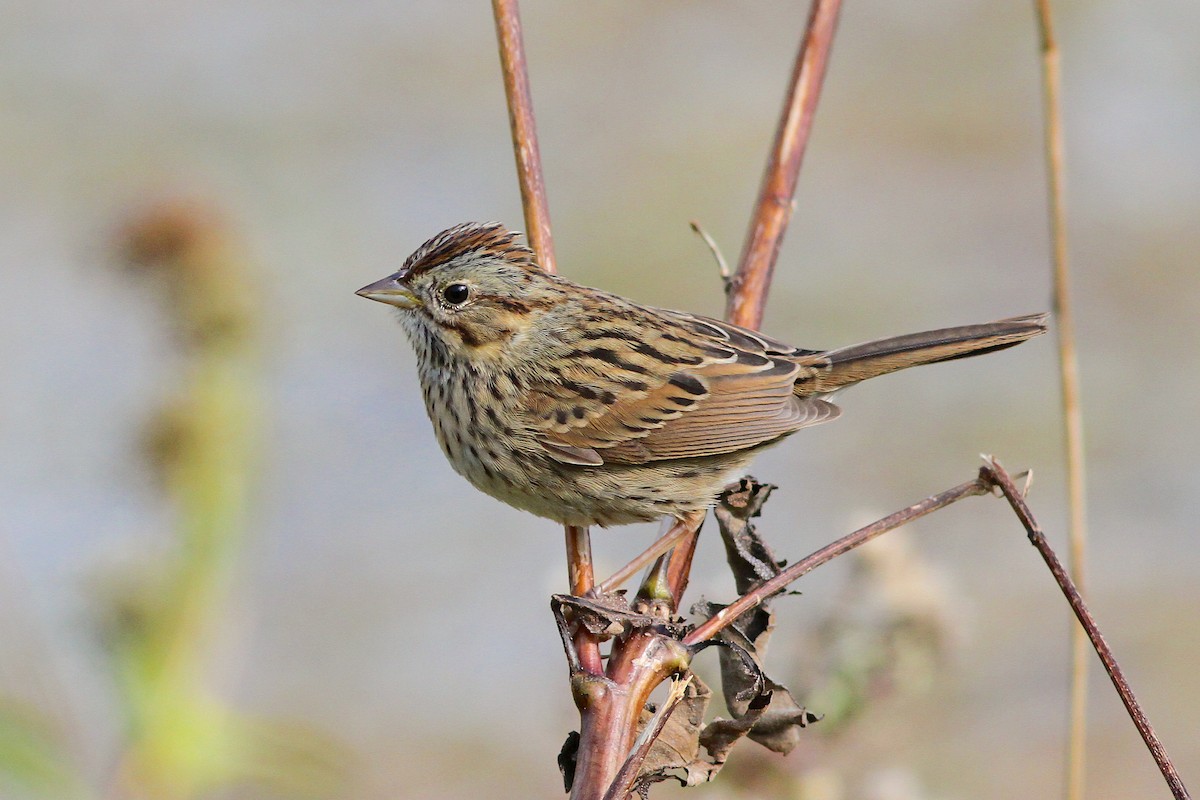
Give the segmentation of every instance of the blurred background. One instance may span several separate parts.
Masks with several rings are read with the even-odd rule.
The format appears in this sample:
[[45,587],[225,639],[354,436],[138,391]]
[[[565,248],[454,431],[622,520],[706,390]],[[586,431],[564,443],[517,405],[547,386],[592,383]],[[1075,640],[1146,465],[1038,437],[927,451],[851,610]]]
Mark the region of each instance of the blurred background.
[[[547,595],[566,586],[560,528],[487,499],[454,474],[439,453],[417,392],[413,357],[390,313],[352,292],[392,271],[426,238],[460,220],[522,222],[489,7],[427,0],[346,3],[36,0],[0,10],[0,519],[0,798],[438,798],[558,796],[554,754],[576,721]],[[1200,783],[1200,640],[1197,304],[1200,293],[1200,49],[1200,7],[1185,0],[1058,2],[1063,59],[1069,220],[1089,460],[1092,606],[1185,779]],[[772,335],[812,348],[1047,309],[1050,299],[1036,38],[1029,4],[992,2],[852,3],[844,10],[765,324]],[[785,601],[767,666],[830,722],[785,759],[741,745],[725,774],[695,797],[1053,798],[1062,784],[1069,612],[1002,502],[975,498],[913,526],[906,541],[876,555],[905,574],[849,557],[805,579]],[[522,13],[561,272],[648,303],[720,315],[724,302],[715,265],[686,222],[697,219],[736,261],[807,4],[525,0]],[[794,559],[861,524],[973,476],[981,451],[1037,473],[1031,501],[1057,547],[1066,548],[1055,342],[1047,336],[1011,352],[887,377],[844,396],[842,420],[800,434],[757,460],[755,475],[778,485],[761,525],[779,555]],[[1093,670],[1089,778],[1091,798],[1166,796],[1159,776],[1105,679]],[[911,612],[920,622],[903,671],[860,670],[852,721],[830,713],[830,675],[852,663],[838,637]],[[730,599],[722,552],[709,529],[698,556],[691,596]],[[600,571],[615,568],[654,535],[651,526],[595,534]]]

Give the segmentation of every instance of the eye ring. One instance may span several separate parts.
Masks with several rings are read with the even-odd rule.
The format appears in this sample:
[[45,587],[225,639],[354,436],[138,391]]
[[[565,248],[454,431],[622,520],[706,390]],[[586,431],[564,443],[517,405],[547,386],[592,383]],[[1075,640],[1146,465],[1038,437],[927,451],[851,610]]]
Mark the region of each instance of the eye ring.
[[470,289],[466,284],[460,283],[452,283],[443,288],[441,293],[444,300],[451,305],[456,306],[460,306],[466,302],[470,296]]

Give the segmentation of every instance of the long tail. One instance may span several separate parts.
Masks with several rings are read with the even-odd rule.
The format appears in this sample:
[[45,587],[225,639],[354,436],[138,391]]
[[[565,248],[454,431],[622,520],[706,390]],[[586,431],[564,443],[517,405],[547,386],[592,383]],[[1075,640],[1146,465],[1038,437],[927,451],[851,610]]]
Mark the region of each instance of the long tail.
[[904,368],[984,354],[1005,349],[1047,331],[1047,314],[1042,313],[981,324],[948,328],[878,340],[829,351],[813,358],[811,364],[815,369],[812,374],[802,376],[796,381],[795,394],[802,396],[828,393],[855,383]]

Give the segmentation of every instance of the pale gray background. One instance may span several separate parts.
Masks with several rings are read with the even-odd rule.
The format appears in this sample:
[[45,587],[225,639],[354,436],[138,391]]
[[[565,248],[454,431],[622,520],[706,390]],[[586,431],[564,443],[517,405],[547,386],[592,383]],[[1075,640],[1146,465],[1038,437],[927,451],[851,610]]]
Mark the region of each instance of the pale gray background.
[[[352,295],[438,230],[467,219],[521,220],[488,5],[438,2],[41,2],[8,3],[0,18],[0,554],[7,591],[0,612],[0,692],[34,697],[78,720],[80,760],[103,776],[115,730],[109,678],[93,632],[96,578],[170,534],[170,512],[135,455],[138,431],[177,381],[175,354],[153,293],[113,268],[109,233],[148,197],[197,195],[224,210],[253,256],[262,290],[269,414],[255,525],[213,663],[214,687],[242,709],[302,719],[348,744],[361,765],[346,798],[555,797],[557,745],[576,721],[546,597],[564,585],[560,529],[486,499],[453,474],[436,447],[416,390],[412,357],[389,313]],[[1089,452],[1094,607],[1185,776],[1200,782],[1200,632],[1196,520],[1200,513],[1195,252],[1200,244],[1200,5],[1180,0],[1144,3],[1060,2],[1071,237]],[[1035,37],[1029,4],[991,2],[850,3],[844,13],[765,327],[798,345],[823,346],[1048,308],[1049,282]],[[735,259],[806,9],[793,2],[527,2],[523,11],[560,265],[566,275],[652,303],[719,314],[723,302],[709,255],[685,224],[699,218]],[[959,591],[970,637],[899,736],[870,735],[842,758],[862,772],[910,765],[928,797],[1051,797],[1060,787],[1067,611],[1000,502],[974,500],[917,526],[919,544]],[[842,421],[803,433],[758,460],[755,474],[782,485],[763,522],[780,551],[795,558],[861,522],[968,478],[982,450],[1039,473],[1032,501],[1059,545],[1065,520],[1053,340],[1048,336],[1010,353],[886,378],[847,395]],[[1092,799],[1164,795],[1160,780],[1104,680],[1093,679]],[[784,630],[828,604],[842,567],[828,568],[787,605]],[[645,543],[650,528],[597,534],[598,558],[610,567]],[[699,554],[694,590],[728,596],[711,535]],[[787,676],[786,647],[774,666]]]

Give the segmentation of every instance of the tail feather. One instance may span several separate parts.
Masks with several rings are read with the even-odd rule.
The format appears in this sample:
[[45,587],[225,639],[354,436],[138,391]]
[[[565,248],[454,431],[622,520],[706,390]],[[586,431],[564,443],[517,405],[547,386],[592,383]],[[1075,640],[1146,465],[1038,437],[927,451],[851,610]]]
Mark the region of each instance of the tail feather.
[[801,376],[796,382],[795,393],[802,396],[828,393],[867,379],[909,367],[974,356],[1011,347],[1046,331],[1048,315],[1044,313],[1011,318],[988,323],[942,329],[878,340],[825,352],[812,360],[813,373]]

